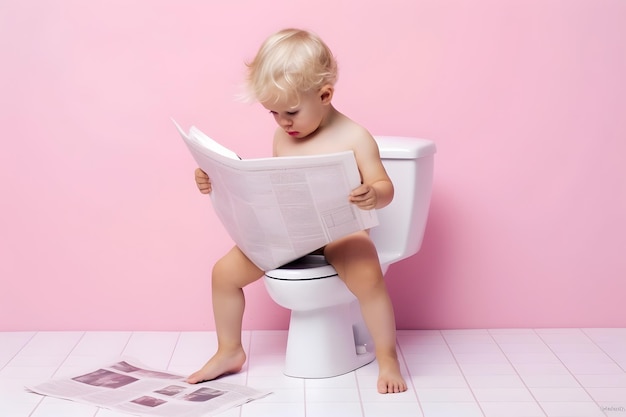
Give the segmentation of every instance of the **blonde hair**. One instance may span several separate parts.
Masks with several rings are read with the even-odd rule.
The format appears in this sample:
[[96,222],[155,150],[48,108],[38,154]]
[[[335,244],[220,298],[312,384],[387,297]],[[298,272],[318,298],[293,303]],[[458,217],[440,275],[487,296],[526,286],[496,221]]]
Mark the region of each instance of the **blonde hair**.
[[337,79],[337,65],[336,60],[328,46],[316,35],[307,31],[296,29],[284,29],[271,36],[262,44],[253,61],[247,64],[248,72],[246,81],[247,93],[245,99],[249,101],[270,102],[277,102],[282,99],[299,99],[300,93],[316,90],[327,84],[334,85]]

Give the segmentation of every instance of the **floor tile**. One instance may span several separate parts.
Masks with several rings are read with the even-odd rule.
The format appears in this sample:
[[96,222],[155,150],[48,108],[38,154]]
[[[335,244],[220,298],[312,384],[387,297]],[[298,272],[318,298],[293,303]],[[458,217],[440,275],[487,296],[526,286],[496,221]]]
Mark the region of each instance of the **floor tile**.
[[509,359],[505,355],[500,352],[473,352],[471,353],[455,353],[455,358],[458,363],[462,366],[466,364],[504,364],[509,365]]
[[21,402],[13,401],[9,401],[9,399],[2,400],[0,396],[0,416],[21,417],[31,417],[33,410],[36,406],[36,404],[25,403]]
[[626,344],[626,328],[586,328],[580,330],[584,333],[591,339],[595,342],[600,344],[603,343],[621,343],[622,345]]
[[306,402],[306,417],[328,417],[332,416],[343,417],[362,417],[363,415],[362,405],[358,402],[333,402],[329,403],[319,402]]
[[428,345],[433,344],[442,345],[446,345],[445,339],[439,330],[398,330],[397,336],[398,343],[403,347],[414,345]]
[[283,376],[285,361],[284,355],[258,355],[254,356],[252,354],[249,358],[247,371],[249,376],[255,376],[276,377]]
[[483,412],[484,412],[485,417],[545,417],[546,415],[536,402],[485,402],[480,404]]
[[256,354],[279,354],[286,351],[287,343],[287,333],[283,331],[252,331],[250,337],[250,341],[251,345],[249,353],[251,355]]
[[507,352],[506,355],[507,359],[514,365],[527,364],[535,364],[539,363],[546,364],[560,364],[563,362],[555,354],[547,350],[542,352]]
[[420,402],[472,402],[475,400],[472,391],[468,388],[416,388],[417,396]]
[[36,332],[4,332],[0,334],[0,370],[7,363],[32,339]]
[[534,402],[535,400],[528,389],[524,388],[474,388],[473,392],[478,402],[482,403],[485,402]]
[[305,392],[307,404],[321,402],[326,403],[331,402],[335,403],[350,402],[359,402],[360,398],[358,389],[354,388],[306,388]]
[[597,402],[622,402],[626,404],[626,388],[622,387],[613,388],[603,387],[591,387],[586,389],[587,393]]
[[609,374],[618,375],[624,374],[624,370],[616,363],[612,362],[599,362],[593,363],[577,362],[566,365],[567,367],[572,374],[577,375]]
[[579,329],[539,329],[537,332],[542,340],[549,345],[563,345],[570,344],[575,345],[592,343],[591,339],[583,332]]
[[[273,387],[268,389],[274,390],[271,394],[265,397],[256,401],[267,403],[298,403],[302,404],[305,400],[305,392],[300,388],[279,388]],[[249,386],[259,389],[263,388],[258,385],[249,385]]]
[[298,417],[305,417],[305,405],[301,403],[267,403],[254,401],[241,406],[240,417],[277,417],[281,416]]
[[546,413],[548,417],[597,417],[606,416],[603,410],[596,403],[590,402],[540,402],[539,404]]
[[48,417],[52,416],[75,417],[81,417],[89,415],[94,415],[99,408],[94,406],[50,397],[47,397],[42,400],[40,404],[31,416],[34,417]]
[[159,369],[167,369],[171,360],[172,356],[180,335],[178,332],[133,332],[128,341],[122,353],[123,357],[128,357],[136,360],[146,366]]
[[515,344],[530,345],[544,345],[544,341],[534,332],[531,329],[530,331],[507,333],[502,332],[497,332],[489,331],[492,337],[500,346],[507,345]]
[[422,402],[422,409],[425,417],[450,417],[454,416],[473,417],[484,417],[483,413],[477,403],[473,402],[464,402],[466,403],[458,402],[454,403],[436,402]]
[[438,375],[420,375],[411,377],[412,384],[416,387],[431,388],[460,388],[467,387],[467,383],[465,378],[461,374],[455,375]]
[[422,376],[426,375],[447,376],[462,375],[461,369],[459,367],[456,363],[438,363],[408,363],[407,365],[409,372],[413,375],[418,375]]
[[[123,332],[102,331],[98,332],[86,332],[81,338],[70,354],[80,356],[88,356],[110,354],[121,355],[129,341],[132,335],[132,332]],[[163,337],[161,333],[158,336],[159,340]]]
[[298,378],[294,378],[283,375],[277,376],[247,376],[247,385],[257,388],[270,389],[298,389],[303,391],[305,380]]
[[459,364],[459,365],[464,375],[507,375],[516,374],[516,370],[511,364],[506,362],[500,363],[473,363]]
[[579,375],[578,374],[577,379],[583,387],[593,387],[622,388],[626,388],[626,373],[619,374],[601,374]]
[[78,343],[83,336],[85,332],[37,332],[19,352],[19,356],[63,356],[67,356]]
[[[223,377],[219,380],[274,392],[269,396],[223,413],[222,417],[318,417],[405,417],[504,417],[586,417],[605,416],[626,417],[626,329],[518,329],[398,330],[398,350],[401,368],[409,389],[401,394],[381,394],[377,392],[378,365],[376,361],[348,374],[326,379],[302,379],[283,375],[287,331],[244,331],[241,340],[249,357],[241,372]],[[202,366],[218,348],[215,332],[79,332],[0,332],[0,416],[24,417],[121,417],[127,414],[29,393],[23,387],[35,385],[48,379],[73,375],[125,357],[134,358],[145,365],[186,375]]]
[[561,363],[516,363],[515,368],[516,372],[524,378],[527,376],[538,375],[571,375],[570,371]]
[[478,331],[474,332],[469,331],[465,332],[443,331],[442,333],[446,342],[450,345],[469,345],[474,344],[487,345],[491,344],[495,345],[496,343],[492,336],[486,332],[483,333]]
[[626,359],[626,342],[619,343],[615,342],[609,343],[603,343],[598,345],[601,350],[610,357],[617,362],[623,363]]
[[484,375],[480,374],[478,375],[467,375],[465,376],[468,383],[471,388],[524,388],[525,384],[519,376],[515,374],[495,375]]
[[412,367],[414,368],[419,367],[424,364],[447,364],[456,365],[456,358],[448,351],[446,352],[418,353],[408,353],[403,354],[404,361],[407,367]]
[[578,380],[568,373],[564,373],[562,374],[536,374],[524,375],[522,379],[526,386],[531,387],[566,388],[575,388],[580,387]]
[[420,406],[416,403],[404,403],[400,402],[396,403],[383,403],[372,402],[368,403],[363,403],[363,417],[383,417],[387,416],[392,417],[424,417]]
[[530,390],[532,394],[538,402],[590,402],[592,400],[584,388],[570,387],[566,388],[558,387],[531,387]]
[[542,342],[540,343],[505,343],[499,344],[500,349],[507,355],[513,353],[518,354],[522,354],[526,353],[530,354],[537,353],[548,353],[554,355],[554,353],[549,346]]

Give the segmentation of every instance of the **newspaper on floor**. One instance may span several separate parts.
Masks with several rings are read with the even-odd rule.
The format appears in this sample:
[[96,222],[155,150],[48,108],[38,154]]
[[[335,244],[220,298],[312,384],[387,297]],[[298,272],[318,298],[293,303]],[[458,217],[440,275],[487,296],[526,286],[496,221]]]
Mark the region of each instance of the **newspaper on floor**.
[[276,268],[312,252],[335,240],[357,231],[367,229],[378,225],[376,210],[363,210],[348,201],[349,193],[362,183],[353,151],[321,155],[262,158],[241,160],[234,152],[221,145],[193,126],[187,134],[173,121],[199,167],[209,175],[212,185],[211,199],[216,213],[230,236],[251,261],[264,271]]
[[39,394],[65,399],[140,416],[160,416],[199,417],[212,416],[231,408],[268,395],[270,391],[260,391],[244,386],[212,381],[195,384],[187,384],[184,376],[148,368],[135,361],[126,359],[81,375],[64,379],[55,379],[26,389]]

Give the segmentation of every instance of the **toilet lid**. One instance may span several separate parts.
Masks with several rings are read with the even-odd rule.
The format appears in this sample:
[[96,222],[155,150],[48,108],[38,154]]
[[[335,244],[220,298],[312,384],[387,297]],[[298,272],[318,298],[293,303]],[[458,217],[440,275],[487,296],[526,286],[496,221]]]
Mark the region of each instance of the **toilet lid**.
[[265,272],[265,276],[269,278],[281,280],[305,280],[320,279],[337,276],[336,270],[328,263],[323,255],[307,255],[283,266],[279,268]]

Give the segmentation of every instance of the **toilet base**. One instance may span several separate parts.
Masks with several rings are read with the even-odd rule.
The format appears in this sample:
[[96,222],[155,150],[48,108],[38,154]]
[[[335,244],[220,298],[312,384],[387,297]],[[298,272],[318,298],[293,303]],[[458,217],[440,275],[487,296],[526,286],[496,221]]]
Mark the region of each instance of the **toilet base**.
[[292,309],[289,329],[284,373],[288,376],[303,378],[328,378],[348,373],[373,361],[375,357],[372,343],[366,343],[370,335],[363,336],[364,328],[359,311],[356,322],[355,318],[354,306],[349,303],[316,310],[298,311]]

